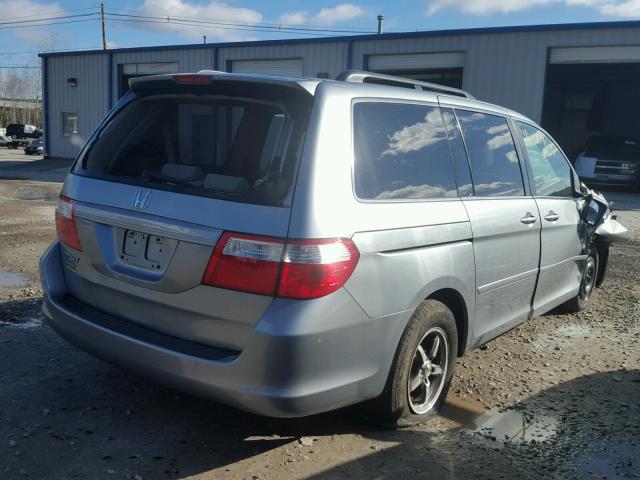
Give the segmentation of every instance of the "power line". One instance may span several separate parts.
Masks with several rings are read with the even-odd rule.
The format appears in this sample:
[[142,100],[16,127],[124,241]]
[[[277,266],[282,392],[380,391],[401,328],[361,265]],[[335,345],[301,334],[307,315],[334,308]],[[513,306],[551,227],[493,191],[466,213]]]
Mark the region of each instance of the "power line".
[[[370,33],[374,30],[348,26],[342,27],[337,27],[329,25],[314,25],[310,27],[297,26],[293,24],[279,23],[253,22],[233,22],[215,18],[205,17],[194,17],[181,15],[177,16],[170,15],[164,16],[159,16],[145,15],[139,11],[127,9],[111,9],[111,11],[132,13],[131,17],[150,18],[164,20],[168,19],[175,20],[207,22],[217,23],[223,25],[251,27],[261,27],[275,29],[295,29],[329,31],[351,32],[358,33]],[[117,15],[115,12],[111,15]]]
[[[203,28],[222,30],[244,31],[261,32],[268,31],[253,28],[231,27],[226,27],[204,24],[187,23],[173,20],[169,21],[135,19],[110,19],[113,21],[128,23],[143,23],[162,24],[166,25],[168,24],[189,27],[193,28],[199,26]],[[325,34],[318,32],[295,32],[298,34],[322,36],[334,36],[331,34]],[[288,32],[282,31],[278,33],[294,33],[292,32]],[[276,30],[271,32],[277,32]]]
[[[37,17],[41,17],[42,14],[32,14],[34,15],[29,15],[3,18],[5,21],[8,20],[10,21],[13,20],[27,19]],[[97,13],[98,9],[95,7],[87,7],[89,8],[76,9],[68,11],[64,11],[68,14],[75,14],[79,12],[83,12],[91,10]]]
[[4,26],[0,26],[0,30],[22,28],[37,27],[68,24],[88,22],[97,20],[97,16],[93,18],[86,19],[65,21],[53,22],[48,22],[36,24],[22,25]]
[[38,18],[30,20],[24,20],[6,21],[0,22],[0,27],[4,25],[9,25],[30,23],[37,22],[48,22],[58,20],[65,20],[70,18],[87,17],[94,17],[97,13],[88,13],[84,14],[79,14],[71,15],[57,16],[45,18]]
[[[170,24],[196,27],[201,26],[224,30],[234,30],[264,32],[293,33],[315,35],[313,34],[360,33],[376,33],[372,30],[364,30],[358,31],[338,28],[330,29],[325,29],[306,27],[296,27],[274,26],[228,22],[199,20],[192,20],[180,17],[162,17],[143,15],[134,15],[107,13],[111,20],[115,21],[128,22]],[[125,18],[113,18],[115,17],[127,17]]]

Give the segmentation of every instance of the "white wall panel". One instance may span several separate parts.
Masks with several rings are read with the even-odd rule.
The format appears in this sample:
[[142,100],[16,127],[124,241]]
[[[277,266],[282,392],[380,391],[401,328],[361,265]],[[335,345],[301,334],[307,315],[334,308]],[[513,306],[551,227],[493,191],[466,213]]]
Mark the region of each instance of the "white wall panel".
[[465,52],[441,52],[439,53],[427,53],[370,55],[368,58],[368,68],[373,71],[378,71],[406,69],[418,69],[441,68],[464,67],[465,59]]
[[627,63],[631,62],[635,63],[640,62],[640,46],[634,45],[630,46],[611,46],[589,47],[574,47],[552,48],[550,52],[549,61],[553,64],[580,63]]

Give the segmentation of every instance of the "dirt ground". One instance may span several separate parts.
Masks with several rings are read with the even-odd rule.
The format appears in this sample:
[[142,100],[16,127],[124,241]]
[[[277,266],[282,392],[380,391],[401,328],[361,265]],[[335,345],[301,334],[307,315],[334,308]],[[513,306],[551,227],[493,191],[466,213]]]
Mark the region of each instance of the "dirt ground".
[[495,479],[503,478],[614,479],[640,478],[640,194],[614,192],[606,195],[614,200],[621,220],[630,230],[629,238],[615,247],[611,257],[610,275],[604,287],[596,292],[587,311],[574,315],[546,315],[529,322],[461,358],[444,414],[427,424],[399,431],[380,431],[361,421],[355,408],[303,419],[279,420],[257,417],[227,407],[179,393],[91,357],[66,343],[42,323],[37,266],[39,257],[54,236],[53,210],[65,165],[46,161],[5,163],[0,154],[0,479],[188,479],[370,478]]

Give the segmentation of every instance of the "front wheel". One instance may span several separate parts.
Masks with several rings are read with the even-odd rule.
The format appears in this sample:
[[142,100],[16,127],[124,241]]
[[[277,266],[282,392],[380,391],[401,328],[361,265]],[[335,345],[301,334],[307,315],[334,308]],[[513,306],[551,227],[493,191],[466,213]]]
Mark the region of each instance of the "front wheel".
[[586,260],[579,291],[577,296],[568,301],[559,308],[566,313],[576,313],[585,309],[595,288],[599,270],[599,258],[597,249],[593,246]]
[[381,396],[365,405],[366,411],[372,420],[391,428],[398,428],[417,424],[435,415],[441,410],[446,398],[454,371],[457,354],[457,330],[453,313],[442,303],[435,300],[426,300],[417,308],[409,322],[400,341],[385,388]]

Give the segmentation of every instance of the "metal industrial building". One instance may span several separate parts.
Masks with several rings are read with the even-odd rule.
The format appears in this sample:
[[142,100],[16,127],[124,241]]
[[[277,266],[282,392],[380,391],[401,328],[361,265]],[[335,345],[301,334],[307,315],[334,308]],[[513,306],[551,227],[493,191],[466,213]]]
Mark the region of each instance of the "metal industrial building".
[[464,88],[479,99],[509,107],[522,113],[541,123],[558,139],[573,159],[590,133],[640,136],[640,131],[637,113],[640,109],[640,21],[491,28],[373,35],[134,48],[42,54],[45,142],[47,154],[53,157],[74,157],[100,120],[126,91],[131,77],[159,73],[188,72],[206,69],[314,77],[333,78],[345,69],[362,69],[402,75]]

